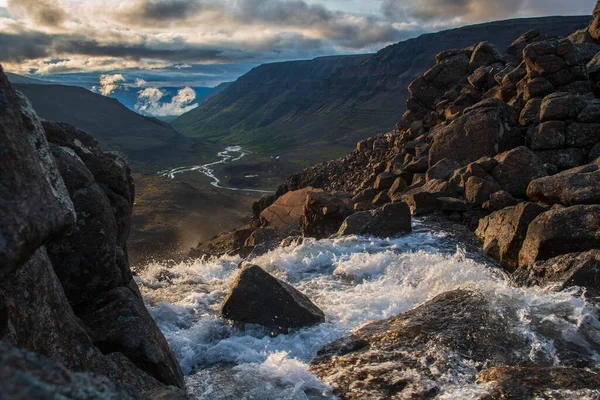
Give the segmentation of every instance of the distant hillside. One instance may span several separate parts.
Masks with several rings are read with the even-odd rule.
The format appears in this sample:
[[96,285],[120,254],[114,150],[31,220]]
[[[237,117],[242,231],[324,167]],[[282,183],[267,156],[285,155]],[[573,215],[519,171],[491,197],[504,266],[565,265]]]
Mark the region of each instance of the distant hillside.
[[155,157],[156,150],[168,148],[182,137],[169,125],[156,119],[142,116],[128,109],[117,100],[94,93],[82,88],[72,86],[39,84],[14,84],[14,87],[20,91],[30,99],[35,110],[41,118],[61,122],[67,122],[93,135],[101,144],[104,150],[118,150],[123,152],[134,159],[146,159]]
[[338,152],[352,147],[358,139],[392,128],[405,111],[405,102],[408,96],[407,87],[410,82],[433,65],[435,55],[443,50],[466,47],[481,41],[489,41],[504,49],[520,35],[531,29],[539,29],[545,34],[565,36],[588,25],[590,16],[521,19],[493,22],[424,35],[388,47],[373,55],[319,58],[312,60],[266,64],[253,69],[222,92],[196,109],[184,114],[172,123],[183,135],[231,144],[239,144],[267,154],[294,151],[300,162],[332,157]]
[[6,74],[9,80],[12,84],[37,84],[44,85],[53,84],[52,82],[36,79],[12,73],[7,72],[4,74]]

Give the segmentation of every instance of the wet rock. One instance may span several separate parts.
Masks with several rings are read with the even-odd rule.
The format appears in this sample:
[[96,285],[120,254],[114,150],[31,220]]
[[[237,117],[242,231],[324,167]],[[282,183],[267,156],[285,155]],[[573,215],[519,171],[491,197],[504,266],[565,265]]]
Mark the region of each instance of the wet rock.
[[259,228],[252,232],[249,237],[245,240],[244,245],[247,247],[254,247],[260,245],[279,241],[282,237],[281,233],[275,229],[269,228]]
[[478,384],[487,383],[488,393],[480,398],[483,400],[529,398],[545,398],[549,392],[562,390],[567,391],[570,398],[593,398],[600,383],[600,374],[581,368],[565,367],[533,367],[500,367],[487,369],[479,373],[477,377]]
[[508,207],[515,206],[520,202],[516,199],[509,193],[503,190],[490,194],[490,199],[482,204],[482,209],[491,212],[497,211]]
[[528,228],[532,221],[545,210],[544,208],[534,203],[520,203],[519,205],[505,208],[495,212],[485,217],[479,221],[479,225],[476,231],[476,235],[483,243],[484,252],[489,256],[500,261],[503,266],[509,270],[513,270],[517,268],[519,263],[519,254],[527,233]]
[[512,280],[518,284],[524,286],[558,286],[559,289],[575,286],[586,288],[586,294],[588,299],[594,299],[599,300],[600,294],[600,250],[590,250],[590,251],[579,253],[571,253],[555,257],[545,261],[539,261],[530,266],[524,266],[520,268],[512,274]]
[[351,235],[371,235],[379,237],[389,237],[411,232],[411,214],[408,204],[401,202],[391,204],[387,204],[382,207],[372,211],[359,212],[351,215],[344,221],[338,232],[338,236]]
[[542,162],[533,152],[526,147],[521,146],[496,156],[495,159],[499,164],[493,168],[491,174],[501,187],[504,190],[516,197],[522,197],[526,194],[529,183],[533,180],[547,175],[547,171]]
[[302,216],[301,227],[302,236],[313,237],[319,239],[327,237],[336,232],[346,217],[353,212],[353,205],[350,195],[339,193],[315,192],[311,192],[307,194]]
[[519,255],[519,266],[531,265],[537,261],[544,260],[563,254],[586,251],[593,249],[600,249],[600,241],[598,235],[598,228],[600,224],[600,205],[579,205],[570,207],[556,207],[539,215],[529,226],[526,237]]
[[567,170],[552,176],[545,177],[532,181],[529,185],[527,192],[528,197],[536,201],[551,204],[559,203],[564,205],[591,204],[600,204],[600,159],[594,163]]
[[310,299],[286,283],[272,276],[258,266],[248,264],[241,269],[222,307],[221,313],[224,318],[245,323],[257,324],[278,330],[284,330],[309,326],[324,322],[325,317],[322,311],[310,301]]
[[486,156],[493,156],[514,146],[516,121],[512,110],[503,102],[497,99],[487,99],[464,111],[464,115],[458,118],[449,125],[439,130],[434,137],[429,156],[429,165],[433,166],[444,158],[463,163],[474,161]]

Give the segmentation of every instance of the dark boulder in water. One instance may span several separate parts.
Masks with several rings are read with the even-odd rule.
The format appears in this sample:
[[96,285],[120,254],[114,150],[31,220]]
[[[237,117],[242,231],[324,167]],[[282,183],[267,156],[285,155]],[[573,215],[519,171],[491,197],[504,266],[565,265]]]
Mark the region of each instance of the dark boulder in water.
[[257,324],[278,330],[284,330],[309,326],[324,322],[325,318],[324,313],[306,296],[288,284],[274,277],[258,266],[249,264],[241,269],[226,299],[223,304],[221,313],[224,318],[240,322]]
[[378,237],[390,237],[411,232],[411,216],[410,209],[406,203],[400,202],[399,203],[387,204],[382,207],[372,211],[368,211],[358,212],[349,216],[344,222],[338,231],[338,235],[372,235]]

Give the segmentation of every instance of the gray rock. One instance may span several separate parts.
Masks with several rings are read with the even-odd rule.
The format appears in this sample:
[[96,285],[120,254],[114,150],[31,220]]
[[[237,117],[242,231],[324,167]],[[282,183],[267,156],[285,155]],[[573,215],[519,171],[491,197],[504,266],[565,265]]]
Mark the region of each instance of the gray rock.
[[396,236],[399,234],[409,233],[411,230],[411,216],[409,206],[402,202],[396,202],[398,203],[388,204],[382,207],[372,211],[359,212],[351,215],[344,221],[338,232],[338,236],[351,235],[371,235],[379,237],[387,237]]

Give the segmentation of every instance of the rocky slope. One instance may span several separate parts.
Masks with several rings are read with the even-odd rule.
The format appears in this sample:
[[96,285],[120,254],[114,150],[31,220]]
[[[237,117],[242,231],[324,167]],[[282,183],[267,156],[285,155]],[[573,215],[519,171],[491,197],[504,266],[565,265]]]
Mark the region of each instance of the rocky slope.
[[[514,285],[539,285],[555,290],[577,286],[592,307],[598,306],[600,287],[600,79],[600,5],[598,1],[590,25],[565,37],[548,36],[534,30],[524,34],[502,51],[489,42],[478,42],[468,47],[439,53],[434,66],[410,83],[406,112],[394,130],[359,142],[355,151],[341,159],[316,165],[288,178],[275,195],[254,203],[254,220],[247,226],[198,247],[194,255],[223,253],[257,256],[292,234],[318,238],[362,232],[383,237],[407,232],[411,215],[433,215],[470,226],[482,243],[484,252],[509,274]],[[487,388],[485,398],[525,398],[532,397],[583,398],[597,395],[599,368],[590,349],[597,348],[597,338],[586,329],[589,323],[581,320],[576,331],[587,339],[573,346],[562,332],[550,332],[555,360],[522,355],[523,339],[516,338],[512,327],[520,316],[507,304],[492,304],[482,294],[487,288],[449,291],[404,313],[360,327],[350,336],[323,347],[310,369],[330,385],[342,399],[435,398],[442,378],[464,370]]]
[[45,398],[59,394],[68,398],[152,398],[185,396],[181,371],[168,344],[147,311],[129,267],[126,242],[129,234],[134,188],[127,160],[121,153],[102,152],[95,138],[68,124],[40,121],[26,98],[13,90],[4,74],[0,69],[0,134],[3,145],[0,151],[0,285],[0,342],[2,358],[0,380],[3,398]]
[[434,65],[434,55],[448,48],[463,48],[479,41],[490,41],[500,48],[506,48],[514,38],[531,29],[540,29],[547,35],[566,35],[587,25],[590,17],[554,17],[548,18],[502,21],[466,27],[425,35],[390,46],[372,55],[349,57],[331,57],[305,61],[279,63],[262,65],[240,78],[228,88],[200,107],[180,117],[172,124],[184,135],[250,147],[263,153],[276,154],[298,150],[289,156],[304,164],[329,159],[341,149],[349,151],[356,141],[370,134],[387,131],[393,128],[405,109],[405,103],[409,95],[406,89],[409,83]]

